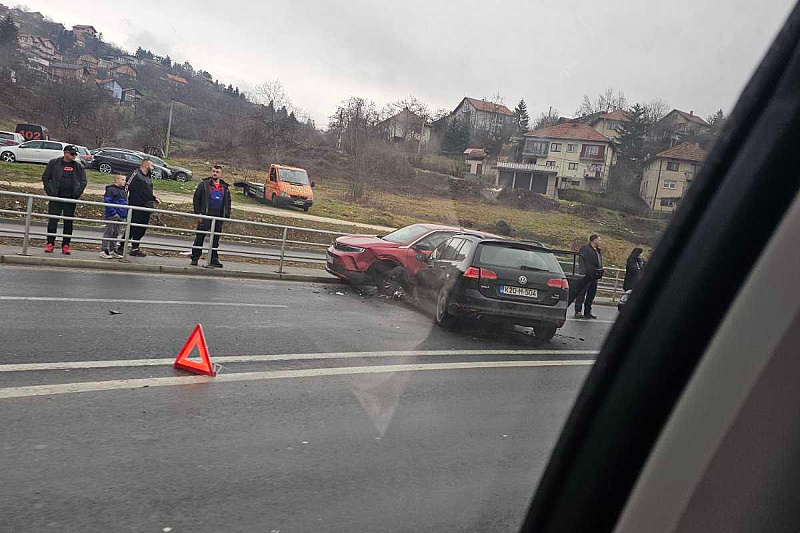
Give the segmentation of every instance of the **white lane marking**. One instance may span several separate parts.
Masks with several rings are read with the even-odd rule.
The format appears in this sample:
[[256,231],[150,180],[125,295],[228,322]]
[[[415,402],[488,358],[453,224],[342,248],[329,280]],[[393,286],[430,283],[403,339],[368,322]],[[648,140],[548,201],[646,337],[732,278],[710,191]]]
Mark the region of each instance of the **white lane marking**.
[[172,377],[132,379],[14,387],[0,389],[0,399],[67,394],[148,387],[158,387],[210,383],[296,378],[307,378],[333,376],[382,373],[506,368],[539,367],[589,366],[594,364],[594,360],[563,360],[561,361],[518,361],[446,363],[325,368],[221,374],[215,377],[201,376]]
[[[496,355],[500,356],[575,355],[598,355],[600,351],[592,350],[428,350],[426,351],[392,351],[370,352],[345,352],[286,354],[252,355],[224,356],[212,357],[214,362],[223,363],[250,362],[291,361],[360,358],[439,356],[477,356]],[[63,362],[6,364],[0,365],[0,372],[88,369],[138,367],[172,365],[174,358]]]
[[615,323],[615,320],[593,319],[582,319],[568,318],[567,321],[570,322],[574,322],[595,323]]
[[81,302],[104,303],[121,303],[144,304],[190,305],[215,306],[238,307],[279,308],[289,308],[285,305],[267,304],[202,301],[162,300],[115,299],[89,298],[71,298],[49,297],[0,296],[0,300],[13,301],[33,301],[56,302]]

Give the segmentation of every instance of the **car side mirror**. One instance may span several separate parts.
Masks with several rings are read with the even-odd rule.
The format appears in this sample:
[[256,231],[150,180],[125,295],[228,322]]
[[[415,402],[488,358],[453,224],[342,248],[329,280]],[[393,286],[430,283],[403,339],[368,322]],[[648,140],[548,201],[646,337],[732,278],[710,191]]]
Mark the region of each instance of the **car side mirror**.
[[416,251],[421,252],[428,251],[432,251],[432,246],[428,243],[420,242],[422,243],[415,244],[412,248]]
[[315,183],[316,182],[312,181],[311,180],[310,185],[313,189],[315,187]]

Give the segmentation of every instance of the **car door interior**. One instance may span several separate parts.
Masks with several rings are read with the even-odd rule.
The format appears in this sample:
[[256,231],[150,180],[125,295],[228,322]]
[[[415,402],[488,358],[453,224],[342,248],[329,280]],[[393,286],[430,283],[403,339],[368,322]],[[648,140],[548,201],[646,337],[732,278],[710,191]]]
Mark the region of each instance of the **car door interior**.
[[[642,473],[657,444],[687,436],[665,431],[677,406],[725,320],[737,319],[728,311],[739,308],[737,297],[748,279],[758,274],[753,265],[771,258],[761,256],[797,194],[800,182],[795,173],[800,164],[800,62],[800,12],[796,6],[745,88],[694,183],[657,246],[635,292],[611,330],[567,420],[529,508],[522,530],[540,533],[575,531],[636,531],[618,522],[641,475],[643,484],[655,475]],[[736,517],[754,521],[737,526],[743,531],[796,531],[796,505],[775,505],[786,500],[785,493],[765,514]],[[794,426],[771,444],[796,452],[781,465],[794,468],[790,475],[773,472],[781,487],[797,494],[798,432]],[[727,527],[701,529],[698,524],[709,524],[695,516],[671,522],[677,531],[734,531]],[[665,502],[680,497],[688,513],[718,512],[686,501],[686,493],[667,489],[658,494]],[[746,479],[737,486],[727,485],[727,490],[739,493],[725,502],[734,512],[738,503],[760,501],[755,497],[742,495],[750,490]],[[778,291],[793,291],[795,306],[772,320],[791,322],[797,316],[797,285],[788,280]],[[625,517],[646,516],[652,521],[645,531],[660,531],[658,517],[639,506],[640,516],[628,508]],[[738,457],[739,463],[748,459],[730,450],[710,465],[710,472]],[[695,459],[693,447],[682,447],[675,469]],[[723,389],[725,374],[719,374],[705,386]],[[695,439],[706,441],[705,426],[692,425]],[[710,485],[696,487],[698,494],[707,496]],[[796,236],[792,253],[797,260]],[[762,300],[772,297],[762,291]],[[792,398],[790,410],[798,403]],[[759,434],[762,441],[771,435]]]

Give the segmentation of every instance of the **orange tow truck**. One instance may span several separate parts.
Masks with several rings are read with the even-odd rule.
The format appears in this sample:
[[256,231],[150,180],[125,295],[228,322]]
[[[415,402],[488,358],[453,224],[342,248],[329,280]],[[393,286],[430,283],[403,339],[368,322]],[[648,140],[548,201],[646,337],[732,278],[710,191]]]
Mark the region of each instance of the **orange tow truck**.
[[313,192],[314,182],[310,181],[306,169],[271,163],[269,170],[268,177],[264,183],[241,181],[234,182],[234,186],[243,188],[244,195],[261,199],[270,203],[275,207],[284,206],[292,206],[299,207],[307,212],[313,203]]

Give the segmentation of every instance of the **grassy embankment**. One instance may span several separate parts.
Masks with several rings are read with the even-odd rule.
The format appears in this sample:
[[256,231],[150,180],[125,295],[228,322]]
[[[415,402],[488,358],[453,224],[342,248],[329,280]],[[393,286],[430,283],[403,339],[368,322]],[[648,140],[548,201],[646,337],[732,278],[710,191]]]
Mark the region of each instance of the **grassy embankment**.
[[[666,222],[640,218],[614,211],[573,202],[561,202],[558,207],[549,209],[518,208],[476,195],[450,194],[446,176],[419,170],[413,183],[397,184],[378,182],[369,187],[366,195],[358,201],[348,200],[349,182],[331,169],[330,174],[310,176],[316,183],[314,204],[310,213],[348,221],[397,227],[416,222],[436,222],[495,232],[497,221],[509,223],[516,237],[537,240],[560,249],[577,249],[591,233],[600,233],[604,238],[603,246],[608,264],[622,265],[633,246],[643,246],[648,253],[663,231]],[[39,182],[43,165],[0,163],[0,186],[5,181]],[[265,171],[244,168],[228,163],[225,167],[225,179],[230,183],[242,179],[263,182]],[[155,181],[156,191],[190,195],[197,183],[180,183],[172,181]],[[174,163],[192,169],[197,181],[206,175],[210,163],[204,160],[175,158]],[[87,174],[90,184],[103,185],[111,182],[112,177],[90,169]],[[236,193],[234,197],[235,206],[242,210],[258,201]],[[305,226],[348,231],[346,227],[304,222]],[[277,223],[286,222],[285,218],[258,215],[255,219]]]

